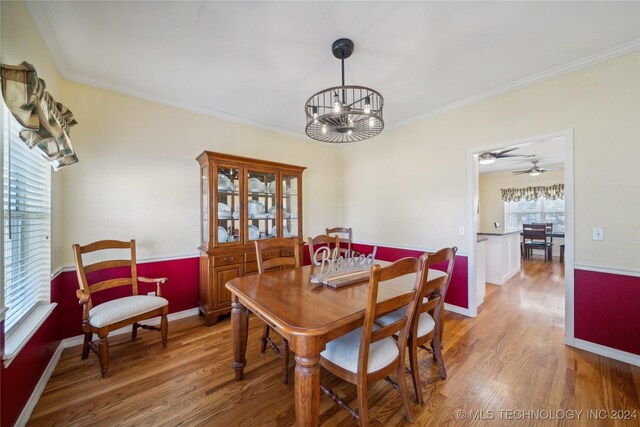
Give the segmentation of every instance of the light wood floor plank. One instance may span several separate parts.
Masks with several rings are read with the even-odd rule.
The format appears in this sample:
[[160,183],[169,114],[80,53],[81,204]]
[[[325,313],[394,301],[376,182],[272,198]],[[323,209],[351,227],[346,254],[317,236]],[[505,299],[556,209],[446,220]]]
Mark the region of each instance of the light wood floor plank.
[[[520,426],[590,426],[595,425],[640,426],[639,420],[596,420],[587,418],[587,411],[635,410],[640,418],[640,368],[609,359],[564,345],[564,276],[561,264],[556,262],[526,261],[522,272],[503,286],[487,285],[487,295],[475,320],[448,311],[446,315],[444,357],[449,379],[441,380],[429,354],[423,351],[419,362],[423,378],[425,403],[411,406],[416,426],[474,426],[516,424]],[[202,318],[194,317],[171,322],[168,348],[163,351],[158,333],[140,331],[138,341],[132,342],[124,335],[111,338],[109,376],[102,380],[97,358],[93,353],[87,361],[80,360],[80,347],[66,348],[29,422],[30,426],[68,425],[73,426],[287,426],[295,424],[293,385],[281,384],[279,359],[272,353],[259,354],[259,346],[263,323],[251,315],[245,379],[237,383],[231,365],[232,353],[229,320],[223,320],[213,327],[205,327]],[[372,426],[407,426],[398,394],[385,380],[370,387],[369,410]],[[322,395],[319,420],[323,426],[351,426],[356,424],[347,413]],[[579,420],[543,419],[508,420],[508,411],[584,411]],[[323,371],[320,379],[356,408],[356,389]],[[465,411],[466,419],[459,417],[459,411]],[[411,380],[407,377],[412,400]],[[290,379],[294,378],[292,361]]]

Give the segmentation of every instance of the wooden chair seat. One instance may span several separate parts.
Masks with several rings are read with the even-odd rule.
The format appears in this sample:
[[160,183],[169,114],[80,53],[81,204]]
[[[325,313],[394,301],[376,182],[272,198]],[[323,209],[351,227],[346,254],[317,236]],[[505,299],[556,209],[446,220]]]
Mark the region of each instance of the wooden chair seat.
[[113,324],[160,309],[168,305],[168,301],[164,298],[155,296],[136,295],[127,297],[120,298],[103,303],[92,308],[89,313],[90,317],[89,322],[91,326],[99,328]]
[[[342,336],[327,343],[326,348],[321,354],[322,358],[350,372],[356,373],[358,368],[358,358],[363,328],[360,327]],[[367,372],[370,373],[378,371],[388,366],[398,359],[399,353],[398,347],[395,340],[391,336],[370,344],[369,352],[368,367]],[[377,325],[373,325],[373,331],[380,329]],[[405,308],[401,314],[400,319],[406,310]]]

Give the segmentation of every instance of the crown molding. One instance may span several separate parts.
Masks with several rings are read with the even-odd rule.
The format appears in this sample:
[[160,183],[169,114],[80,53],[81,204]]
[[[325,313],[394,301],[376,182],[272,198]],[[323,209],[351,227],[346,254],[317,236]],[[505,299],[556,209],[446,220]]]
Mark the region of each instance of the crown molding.
[[[220,111],[181,103],[130,88],[95,79],[89,78],[70,72],[57,40],[40,2],[26,0],[27,6],[61,75],[64,79],[169,106],[239,124],[287,135],[308,142],[322,143],[317,141],[306,138],[303,132],[295,132],[275,127]],[[416,122],[442,114],[478,102],[576,71],[640,50],[640,38],[632,41],[584,58],[573,61],[561,66],[552,68],[548,70],[450,104],[437,108],[416,116],[386,126],[386,130],[393,130],[411,125]],[[350,144],[327,144],[322,145],[345,146]]]
[[446,105],[388,126],[389,130],[392,130],[408,126],[416,122],[429,118],[504,94],[536,84],[551,79],[583,69],[633,52],[640,51],[640,38],[632,41],[598,53],[593,55],[570,62],[561,66],[552,68],[547,70],[499,87],[450,104]]

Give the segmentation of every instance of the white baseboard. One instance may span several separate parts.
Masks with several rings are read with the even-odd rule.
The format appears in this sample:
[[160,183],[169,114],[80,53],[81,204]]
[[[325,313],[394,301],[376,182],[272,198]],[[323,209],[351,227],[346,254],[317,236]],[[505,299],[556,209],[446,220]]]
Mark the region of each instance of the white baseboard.
[[451,304],[445,303],[445,310],[449,311],[469,317],[475,317],[470,314],[470,312],[468,308],[464,308],[457,306]]
[[16,427],[22,427],[26,425],[48,382],[63,352],[64,348],[62,342],[61,342],[56,349],[41,377],[15,424]]
[[[167,317],[168,321],[172,321],[192,316],[198,315],[198,307],[189,309],[174,313],[170,313]],[[72,337],[62,340],[62,345],[67,348],[83,344],[84,336],[82,335]],[[131,326],[127,326],[111,332],[108,336],[112,336],[131,332]],[[160,317],[155,317],[141,323],[149,325],[158,325],[160,322]]]
[[636,366],[640,366],[640,355],[638,355],[620,350],[594,343],[587,341],[575,338],[572,345],[577,348],[616,360],[631,364]]

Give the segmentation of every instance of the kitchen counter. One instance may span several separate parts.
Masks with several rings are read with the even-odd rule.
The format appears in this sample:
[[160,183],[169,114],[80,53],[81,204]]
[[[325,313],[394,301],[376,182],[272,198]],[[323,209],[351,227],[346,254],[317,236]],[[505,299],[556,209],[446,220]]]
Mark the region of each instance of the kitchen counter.
[[520,241],[520,231],[508,232],[493,231],[495,232],[478,232],[478,238],[486,238],[486,269],[486,281],[493,284],[502,285],[521,270]]

